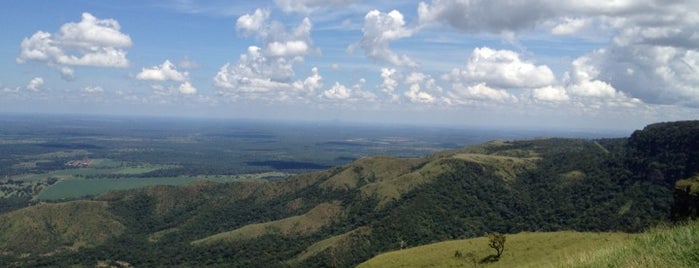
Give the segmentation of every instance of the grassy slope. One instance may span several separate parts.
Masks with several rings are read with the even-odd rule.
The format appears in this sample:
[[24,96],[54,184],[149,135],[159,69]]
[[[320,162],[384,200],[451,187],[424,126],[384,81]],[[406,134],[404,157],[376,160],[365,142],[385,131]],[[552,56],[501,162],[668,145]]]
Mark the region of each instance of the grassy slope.
[[[513,235],[507,235],[505,250],[499,262],[480,265],[478,267],[540,267],[555,266],[556,262],[564,261],[581,252],[590,251],[602,247],[608,247],[630,241],[633,236],[623,233],[583,233],[567,231],[560,232],[540,233],[521,233]],[[363,268],[378,267],[460,267],[472,265],[472,261],[464,257],[458,258],[453,256],[457,250],[461,252],[466,256],[469,252],[474,253],[478,261],[494,253],[494,250],[488,247],[488,239],[483,237],[469,239],[449,241],[381,254],[358,266]]]
[[313,233],[336,220],[341,216],[342,208],[338,202],[332,203],[322,203],[303,215],[295,216],[274,221],[247,225],[232,231],[217,234],[198,240],[192,242],[193,245],[209,245],[221,242],[232,242],[242,240],[253,239],[268,233],[277,233],[285,236],[306,235]]
[[674,228],[664,227],[655,228],[639,236],[635,239],[626,243],[608,248],[583,253],[559,266],[568,267],[696,267],[699,263],[699,222],[692,222]]
[[[622,233],[583,233],[566,231],[545,233],[521,233],[507,236],[506,248],[499,262],[475,265],[479,267],[695,267],[699,261],[699,221],[671,228],[667,227],[655,228],[645,233],[633,235]],[[376,267],[469,267],[474,265],[465,257],[459,258],[453,257],[456,249],[465,254],[472,251],[479,260],[495,252],[487,246],[487,238],[481,237],[471,239],[442,242],[379,255],[357,266],[363,268]]]
[[292,266],[298,266],[298,264],[316,255],[320,254],[325,251],[330,250],[335,250],[340,247],[345,246],[352,246],[352,241],[353,236],[367,236],[371,232],[371,228],[367,227],[360,227],[349,232],[334,236],[320,241],[313,244],[307,248],[300,254],[293,259],[287,262]]
[[42,204],[0,215],[0,252],[11,252],[17,254],[29,253],[36,254],[49,253],[61,248],[74,249],[99,245],[108,239],[122,233],[125,228],[108,210],[108,202],[90,201],[76,201],[56,204]]

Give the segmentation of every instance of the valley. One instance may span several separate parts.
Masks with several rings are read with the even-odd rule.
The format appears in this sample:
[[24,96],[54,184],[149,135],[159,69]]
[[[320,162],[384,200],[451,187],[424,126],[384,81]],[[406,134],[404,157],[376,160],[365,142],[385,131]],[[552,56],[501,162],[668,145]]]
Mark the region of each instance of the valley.
[[[650,228],[696,217],[697,191],[693,188],[699,168],[699,122],[685,121],[650,125],[625,137],[583,137],[537,138],[543,133],[470,131],[449,129],[431,130],[380,129],[376,130],[329,126],[311,136],[292,126],[283,126],[279,133],[264,125],[236,125],[234,129],[220,123],[161,124],[147,131],[135,126],[144,122],[109,123],[107,127],[90,121],[66,134],[62,127],[34,128],[31,135],[15,130],[3,130],[3,174],[5,187],[0,221],[0,265],[8,267],[47,266],[93,267],[98,264],[152,266],[273,267],[353,267],[369,260],[364,267],[402,267],[401,260],[411,264],[428,263],[443,267],[466,265],[453,257],[456,249],[483,258],[491,251],[484,242],[484,232],[506,233],[508,246],[499,262],[484,264],[483,268],[522,262],[534,266],[566,267],[583,253],[594,255],[596,250],[639,244]],[[689,240],[697,234],[689,223]],[[565,244],[570,240],[582,241],[576,245]],[[686,259],[699,258],[689,251]],[[220,134],[224,128],[235,134]]]

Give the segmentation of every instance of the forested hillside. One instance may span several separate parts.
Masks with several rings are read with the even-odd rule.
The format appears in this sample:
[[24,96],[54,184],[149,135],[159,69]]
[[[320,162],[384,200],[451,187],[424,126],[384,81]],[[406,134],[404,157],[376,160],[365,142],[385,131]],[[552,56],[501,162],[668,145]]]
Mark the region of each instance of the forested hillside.
[[[102,207],[94,217],[113,220],[119,231],[103,235],[105,239],[83,244],[66,240],[64,221],[51,221],[52,244],[30,250],[19,247],[9,250],[19,235],[32,235],[31,226],[16,224],[41,211],[32,207],[0,215],[0,226],[14,226],[1,229],[4,246],[0,259],[1,266],[94,266],[98,263],[128,263],[135,266],[309,267],[354,266],[382,252],[447,240],[481,236],[486,232],[556,231],[561,230],[638,232],[670,219],[671,211],[683,211],[678,220],[697,208],[694,202],[672,203],[676,181],[692,177],[699,169],[699,121],[655,124],[636,132],[628,139],[583,140],[577,139],[544,139],[513,141],[496,141],[459,150],[445,151],[423,158],[397,158],[382,156],[363,158],[346,165],[319,172],[298,175],[277,182],[246,182],[222,184],[201,182],[180,187],[164,186],[109,193],[93,198]],[[81,205],[76,201],[63,206]],[[85,219],[91,215],[75,214]]]

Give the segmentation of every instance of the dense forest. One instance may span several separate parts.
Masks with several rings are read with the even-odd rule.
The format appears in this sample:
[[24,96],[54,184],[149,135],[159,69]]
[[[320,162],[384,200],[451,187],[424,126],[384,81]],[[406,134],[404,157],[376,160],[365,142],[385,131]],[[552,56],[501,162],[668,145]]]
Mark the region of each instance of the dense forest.
[[[577,139],[539,139],[512,141],[496,141],[463,149],[444,151],[422,158],[368,157],[323,171],[302,174],[275,182],[244,182],[223,184],[200,182],[184,186],[159,186],[136,190],[112,192],[86,200],[55,204],[43,204],[0,214],[0,266],[94,266],[98,264],[146,266],[297,267],[351,267],[382,252],[447,240],[481,236],[486,232],[513,233],[524,231],[554,231],[559,230],[639,232],[661,223],[696,217],[699,191],[693,182],[699,170],[699,120],[654,124],[635,132],[628,138],[587,140]],[[89,221],[83,232],[64,227],[85,218],[59,219],[41,216],[49,210],[72,211],[70,206],[89,206],[94,215],[80,213],[80,217],[101,217],[102,221]],[[18,242],[28,235],[42,236],[30,241],[46,241],[39,246]],[[37,216],[49,227],[33,225],[29,231],[23,223],[37,221]],[[102,238],[88,243],[86,238]]]

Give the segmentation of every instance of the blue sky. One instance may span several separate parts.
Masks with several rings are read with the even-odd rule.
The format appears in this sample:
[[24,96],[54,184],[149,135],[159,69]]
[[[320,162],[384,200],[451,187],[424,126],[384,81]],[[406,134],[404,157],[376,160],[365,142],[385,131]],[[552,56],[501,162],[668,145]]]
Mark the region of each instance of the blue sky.
[[616,1],[600,0],[567,2],[550,0],[510,1],[447,0],[407,1],[315,0],[235,1],[26,1],[8,1],[0,11],[0,113],[27,113],[116,114],[187,117],[250,118],[292,120],[502,126],[591,129],[634,129],[653,122],[696,118],[699,101],[699,5],[697,1]]

